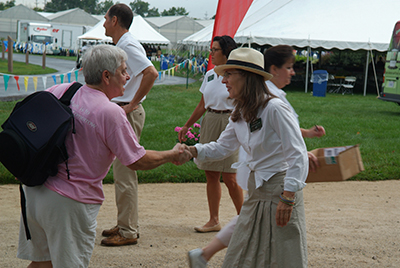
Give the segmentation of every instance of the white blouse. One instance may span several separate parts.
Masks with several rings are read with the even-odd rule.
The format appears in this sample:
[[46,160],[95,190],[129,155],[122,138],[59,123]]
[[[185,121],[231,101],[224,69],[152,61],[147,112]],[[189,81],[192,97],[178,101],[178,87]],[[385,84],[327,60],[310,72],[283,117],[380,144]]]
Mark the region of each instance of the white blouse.
[[284,190],[287,191],[295,192],[305,187],[305,182],[308,172],[308,158],[306,146],[302,137],[298,122],[288,106],[279,99],[275,98],[269,101],[268,105],[264,108],[260,109],[259,116],[261,120],[261,127],[251,132],[250,128],[250,124],[242,120],[234,122],[229,119],[229,123],[216,142],[211,142],[207,144],[195,144],[198,153],[197,160],[200,161],[226,158],[238,149],[241,144],[247,154],[246,161],[234,163],[231,167],[236,168],[247,166],[247,178],[252,170],[255,172],[255,176],[256,188],[262,187],[263,181],[268,181],[272,176],[279,172],[286,171],[286,175],[284,179]]
[[296,117],[297,121],[299,116],[298,115],[295,111],[294,109],[286,98],[286,92],[281,89],[278,88],[274,83],[267,79],[266,84],[270,92],[281,99],[285,104],[287,104]]
[[205,104],[205,109],[210,108],[216,110],[233,110],[234,106],[233,105],[233,99],[228,99],[229,95],[226,86],[222,82],[223,77],[216,74],[213,69],[208,71],[205,76],[201,86],[199,90],[203,95],[204,100]]

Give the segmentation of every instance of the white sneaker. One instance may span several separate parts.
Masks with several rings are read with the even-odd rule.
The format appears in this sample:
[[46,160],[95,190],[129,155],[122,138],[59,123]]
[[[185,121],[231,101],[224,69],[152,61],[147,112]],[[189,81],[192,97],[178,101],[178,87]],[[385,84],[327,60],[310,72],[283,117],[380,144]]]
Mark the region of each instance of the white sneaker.
[[203,253],[202,249],[198,248],[188,252],[189,264],[190,268],[203,268],[207,267],[207,261],[203,258],[202,253]]

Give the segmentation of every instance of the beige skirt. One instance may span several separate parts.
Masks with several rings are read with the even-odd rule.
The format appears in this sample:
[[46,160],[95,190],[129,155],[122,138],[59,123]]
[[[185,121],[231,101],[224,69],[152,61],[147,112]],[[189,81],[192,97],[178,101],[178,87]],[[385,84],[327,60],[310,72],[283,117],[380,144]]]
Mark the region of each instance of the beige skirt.
[[267,182],[263,183],[262,187],[255,189],[254,171],[252,172],[248,184],[248,196],[243,205],[223,263],[223,268],[230,268],[234,267],[247,268],[270,268],[274,267],[279,268],[302,268],[307,267],[307,255],[306,228],[303,195],[302,191],[296,192],[296,203],[292,212],[291,218],[287,226],[283,227],[277,227],[275,217],[279,196],[283,191],[283,179],[286,172],[282,172],[275,175]]
[[[219,137],[222,132],[226,127],[229,121],[230,114],[219,114],[207,111],[202,121],[201,125],[200,140],[199,142],[203,144],[208,143],[212,141],[216,141]],[[232,173],[236,173],[236,169],[232,169],[231,166],[234,163],[238,161],[238,150],[234,154],[222,160],[202,161],[197,163],[198,168],[202,170],[221,172]]]

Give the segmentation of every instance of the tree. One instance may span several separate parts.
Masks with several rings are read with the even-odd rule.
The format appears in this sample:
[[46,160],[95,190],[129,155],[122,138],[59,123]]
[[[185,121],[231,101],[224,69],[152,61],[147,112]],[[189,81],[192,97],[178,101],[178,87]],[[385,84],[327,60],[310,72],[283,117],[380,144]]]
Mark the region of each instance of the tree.
[[4,10],[15,6],[15,0],[10,0],[8,1],[4,3],[5,2],[0,2],[0,10]]
[[[97,5],[96,10],[96,14],[106,14],[109,9],[113,4],[114,6],[113,0],[106,0],[103,2],[101,2]],[[118,3],[117,1],[116,5]]]
[[168,10],[164,10],[161,14],[163,16],[176,16],[180,15],[187,16],[189,14],[184,7],[180,7],[176,8],[177,7],[173,7]]
[[44,7],[44,11],[47,12],[55,12],[72,9],[75,8],[79,8],[91,14],[95,14],[97,6],[98,0],[67,0],[69,1],[63,0],[51,0],[51,2],[47,2]]
[[151,8],[153,9],[149,9],[146,17],[159,17],[160,15],[159,10],[158,12],[158,8]]
[[149,3],[139,0],[134,0],[136,1],[132,2],[129,4],[133,12],[143,17],[144,17],[148,14],[149,10]]

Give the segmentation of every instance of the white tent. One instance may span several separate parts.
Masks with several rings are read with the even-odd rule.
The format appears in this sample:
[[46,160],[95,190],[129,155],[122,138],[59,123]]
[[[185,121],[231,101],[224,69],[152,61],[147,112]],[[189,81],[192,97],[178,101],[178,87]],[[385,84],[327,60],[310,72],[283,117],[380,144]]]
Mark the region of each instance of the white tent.
[[182,40],[182,44],[198,46],[204,46],[209,47],[211,42],[213,29],[214,27],[214,22],[213,22],[201,30],[193,34]]
[[271,45],[286,44],[298,47],[304,47],[332,49],[332,48],[357,50],[361,49],[368,50],[386,51],[394,25],[400,18],[397,12],[390,12],[389,10],[396,11],[400,9],[400,0],[384,0],[377,2],[373,0],[323,0],[254,0],[239,28],[235,36],[235,40],[241,43],[253,42],[262,45],[267,44]]
[[[139,15],[134,17],[132,24],[130,28],[130,32],[140,43],[147,44],[167,45],[171,42],[156,31]],[[97,40],[107,42],[112,42],[112,38],[105,36],[105,30],[103,26],[105,18],[99,22],[90,30],[84,34],[78,37],[79,39],[84,40]]]
[[[394,25],[400,18],[397,12],[400,8],[400,0],[383,0],[378,2],[374,0],[285,0],[254,0],[237,31],[234,39],[239,43],[255,43],[259,45],[272,45],[285,44],[300,48],[318,48],[330,50],[334,48],[342,50],[346,49],[357,50],[378,51],[382,52],[388,49]],[[194,34],[190,40],[189,36],[182,43],[190,44],[201,43],[203,38]],[[212,37],[212,27],[208,36]],[[366,82],[363,90],[365,95]]]
[[[261,45],[272,45],[285,44],[301,48],[311,47],[329,49],[336,48],[341,50],[348,49],[357,50],[361,49],[383,51],[387,50],[394,25],[400,18],[396,11],[400,9],[400,0],[383,0],[378,3],[374,0],[326,0],[322,1],[318,0],[254,0],[236,33],[235,40],[239,43],[255,43]],[[211,39],[213,28],[206,28],[184,39],[181,43],[188,44],[198,44],[204,42],[205,35]],[[393,10],[393,12],[382,12],[382,10]]]

